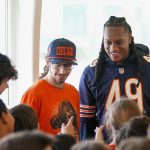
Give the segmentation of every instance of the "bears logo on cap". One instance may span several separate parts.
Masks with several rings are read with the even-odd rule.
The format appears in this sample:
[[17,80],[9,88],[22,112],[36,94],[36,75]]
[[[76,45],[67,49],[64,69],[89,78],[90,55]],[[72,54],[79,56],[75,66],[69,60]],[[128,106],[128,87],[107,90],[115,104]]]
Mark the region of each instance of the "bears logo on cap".
[[52,63],[71,63],[77,65],[76,58],[76,48],[75,44],[67,39],[62,38],[60,39],[56,39],[50,43],[49,48],[48,46],[49,52],[48,57]]

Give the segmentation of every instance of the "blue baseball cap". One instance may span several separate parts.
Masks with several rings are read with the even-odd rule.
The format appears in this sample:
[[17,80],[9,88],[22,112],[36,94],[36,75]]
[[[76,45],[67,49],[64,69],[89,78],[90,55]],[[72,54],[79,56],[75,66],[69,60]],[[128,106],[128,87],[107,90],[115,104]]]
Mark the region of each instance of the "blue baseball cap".
[[61,39],[56,39],[51,42],[48,48],[48,57],[50,61],[51,62],[56,64],[63,63],[70,63],[76,65],[78,64],[76,60],[76,48],[75,44],[67,39],[63,38],[59,38]]

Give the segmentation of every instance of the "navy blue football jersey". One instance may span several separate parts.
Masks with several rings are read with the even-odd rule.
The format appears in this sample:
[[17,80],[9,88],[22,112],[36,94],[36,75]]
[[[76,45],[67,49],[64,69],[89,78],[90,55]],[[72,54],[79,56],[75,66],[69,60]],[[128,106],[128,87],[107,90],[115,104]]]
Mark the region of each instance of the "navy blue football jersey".
[[142,60],[143,65],[140,77],[140,82],[138,87],[137,88],[138,78],[138,69],[135,56],[133,55],[129,55],[127,59],[124,61],[122,65],[117,65],[109,59],[105,58],[103,65],[104,65],[103,70],[101,77],[100,82],[95,84],[93,82],[95,74],[96,62],[97,61],[94,62],[90,65],[85,68],[81,77],[80,82],[79,88],[80,94],[80,119],[81,125],[80,132],[81,140],[93,137],[95,135],[94,130],[97,126],[101,125],[103,120],[104,115],[110,105],[116,100],[120,98],[120,96],[125,96],[135,100],[138,104],[139,107],[142,112],[150,116],[150,62],[150,58],[146,56],[141,56],[143,61]]

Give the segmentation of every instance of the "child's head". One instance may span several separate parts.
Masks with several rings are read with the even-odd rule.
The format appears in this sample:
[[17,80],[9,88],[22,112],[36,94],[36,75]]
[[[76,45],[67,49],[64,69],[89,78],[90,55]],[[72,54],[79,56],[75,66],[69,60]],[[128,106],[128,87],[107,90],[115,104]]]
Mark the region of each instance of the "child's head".
[[31,131],[25,130],[23,131],[17,132],[6,136],[0,140],[0,150],[31,150],[53,150],[53,137],[43,132],[37,131]]
[[10,113],[11,113],[15,120],[15,125],[14,129],[15,133],[17,131],[28,129],[28,130],[37,129],[38,127],[38,118],[36,112],[31,107],[24,104],[21,104],[17,105],[10,109]]
[[14,130],[14,119],[8,110],[6,106],[2,100],[0,98],[0,138],[4,136],[9,133],[13,132]]
[[11,79],[17,79],[18,77],[18,73],[14,66],[13,67],[8,57],[7,56],[0,53],[0,95],[7,87],[8,89],[8,84],[7,82]]
[[106,113],[106,123],[111,126],[112,130],[115,130],[116,131],[120,129],[124,123],[125,123],[131,118],[135,116],[137,116],[141,115],[141,112],[136,102],[133,100],[126,97],[121,97],[120,99],[116,101],[109,107],[107,112]]
[[147,131],[150,124],[150,118],[148,116],[140,115],[142,116],[137,116],[132,118],[125,124],[124,125],[117,134],[116,138],[116,142],[118,145],[121,141],[130,137],[146,137],[147,135]]
[[84,140],[86,141],[82,141],[74,145],[71,149],[72,150],[108,150],[108,148],[103,144],[93,140]]

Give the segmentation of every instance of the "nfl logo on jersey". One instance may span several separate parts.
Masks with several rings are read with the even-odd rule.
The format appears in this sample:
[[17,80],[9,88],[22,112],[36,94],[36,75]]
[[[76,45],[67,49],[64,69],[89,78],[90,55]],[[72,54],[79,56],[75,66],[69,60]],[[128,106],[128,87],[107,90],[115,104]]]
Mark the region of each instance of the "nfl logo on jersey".
[[119,68],[119,74],[124,74],[125,72],[124,68]]

